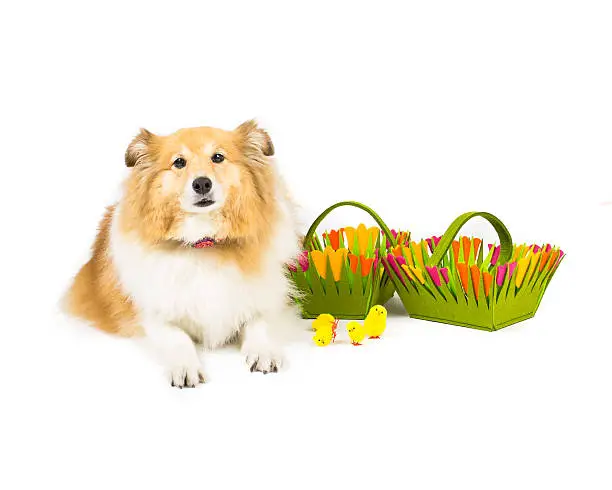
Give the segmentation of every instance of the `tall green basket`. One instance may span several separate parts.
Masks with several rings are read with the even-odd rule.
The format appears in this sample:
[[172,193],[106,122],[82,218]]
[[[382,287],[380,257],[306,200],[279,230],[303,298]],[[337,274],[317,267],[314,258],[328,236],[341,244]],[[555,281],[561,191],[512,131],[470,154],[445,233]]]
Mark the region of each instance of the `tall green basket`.
[[[367,206],[358,202],[344,201],[335,204],[323,211],[313,222],[304,238],[305,251],[298,262],[290,267],[290,275],[294,282],[298,293],[296,300],[300,306],[303,318],[315,318],[322,313],[328,313],[339,319],[363,319],[373,305],[386,303],[394,294],[394,283],[384,271],[380,257],[389,246],[396,246],[397,242],[393,234],[377,213]],[[367,229],[362,224],[357,228],[344,228],[325,233],[321,237],[316,234],[317,227],[330,212],[341,206],[352,206],[363,210],[371,216],[380,228]],[[409,233],[402,234],[409,238]],[[365,229],[368,235],[363,234]]]
[[[397,292],[408,314],[415,318],[490,331],[498,330],[534,316],[550,282],[564,256],[562,251],[549,245],[514,245],[509,231],[501,221],[491,214],[483,212],[471,212],[459,216],[449,227],[442,237],[434,237],[420,243],[411,242],[410,247],[394,247],[384,258],[384,264],[396,287]],[[462,227],[469,219],[479,216],[492,223],[500,239],[500,246],[490,246],[487,257],[483,258],[483,243],[481,239],[464,237],[454,240]]]

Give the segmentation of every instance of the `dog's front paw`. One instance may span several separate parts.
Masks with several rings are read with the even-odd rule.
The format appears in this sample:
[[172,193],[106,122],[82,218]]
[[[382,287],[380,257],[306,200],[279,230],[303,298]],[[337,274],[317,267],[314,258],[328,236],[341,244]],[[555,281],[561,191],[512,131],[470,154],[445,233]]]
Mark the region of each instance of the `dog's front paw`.
[[254,352],[246,354],[246,363],[251,372],[261,372],[265,374],[272,373],[276,373],[282,366],[283,362],[281,353],[264,352],[266,351],[258,353]]
[[205,378],[199,356],[192,339],[182,330],[166,323],[156,318],[148,318],[143,323],[146,334],[145,338],[156,354],[161,364],[165,368],[171,385],[179,388],[194,387],[204,382]]
[[169,374],[171,385],[180,388],[192,388],[205,382],[205,376],[199,363],[195,365],[186,365],[188,364],[174,366],[171,370]]
[[245,355],[246,363],[251,372],[261,372],[265,374],[272,372],[278,372],[283,363],[283,358],[281,346],[278,341],[271,336],[270,324],[266,321],[260,318],[247,324],[245,328],[241,351]]
[[192,346],[191,349],[186,349],[186,352],[182,352],[181,349],[177,349],[170,358],[167,366],[171,385],[180,388],[192,388],[206,381],[200,360]]

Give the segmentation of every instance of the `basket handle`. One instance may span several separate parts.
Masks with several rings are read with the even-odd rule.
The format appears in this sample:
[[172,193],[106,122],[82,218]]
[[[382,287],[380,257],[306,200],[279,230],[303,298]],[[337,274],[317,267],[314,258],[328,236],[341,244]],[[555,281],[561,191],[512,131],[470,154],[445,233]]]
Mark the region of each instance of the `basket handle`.
[[317,228],[325,217],[332,211],[337,208],[343,206],[351,206],[359,208],[367,212],[372,217],[382,230],[391,244],[396,245],[396,241],[388,227],[379,215],[369,207],[361,203],[353,201],[341,201],[329,207],[320,214],[314,221],[310,227],[304,238],[304,244],[308,246]]
[[500,240],[501,248],[498,264],[505,264],[511,260],[513,249],[513,243],[511,235],[505,225],[496,217],[490,213],[482,212],[469,212],[463,214],[453,221],[444,234],[434,252],[428,261],[428,267],[437,266],[448,251],[453,241],[463,226],[471,219],[475,217],[481,217],[487,220],[495,229]]

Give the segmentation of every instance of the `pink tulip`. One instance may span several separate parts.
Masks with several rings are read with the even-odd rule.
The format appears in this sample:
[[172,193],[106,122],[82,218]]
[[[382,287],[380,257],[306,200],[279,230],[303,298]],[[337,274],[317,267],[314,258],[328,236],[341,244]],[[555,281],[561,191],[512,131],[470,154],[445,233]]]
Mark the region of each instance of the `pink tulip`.
[[507,268],[507,264],[503,264],[505,265],[502,265],[497,268],[496,279],[497,284],[500,288],[503,284]]
[[492,255],[491,262],[492,265],[496,265],[497,262],[499,258],[501,247],[499,246],[497,246],[494,251]]
[[449,273],[448,268],[445,267],[440,269],[440,273],[441,273],[444,279],[447,284],[449,283]]
[[435,285],[439,287],[440,285],[441,287],[441,282],[439,274],[437,267],[433,266],[435,267],[426,267],[426,269]]
[[305,272],[309,269],[308,251],[302,251],[298,256],[297,258],[298,262],[301,267],[302,271]]
[[513,277],[512,276],[517,266],[517,263],[515,262],[509,264],[509,277]]
[[389,276],[391,276],[391,272],[387,265],[385,261],[383,259],[382,264],[386,272]]
[[387,259],[387,260],[389,264],[392,268],[397,276],[400,278],[401,282],[405,285],[405,282],[402,274],[401,273],[397,263],[393,254],[388,254]]

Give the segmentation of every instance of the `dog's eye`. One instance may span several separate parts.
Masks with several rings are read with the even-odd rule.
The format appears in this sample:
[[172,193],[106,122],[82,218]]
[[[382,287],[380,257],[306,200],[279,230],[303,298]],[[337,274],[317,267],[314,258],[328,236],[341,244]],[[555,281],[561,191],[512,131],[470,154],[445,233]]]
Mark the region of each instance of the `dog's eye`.
[[184,168],[186,165],[186,161],[184,158],[180,157],[176,159],[175,159],[173,163],[173,166],[179,169]]
[[216,163],[220,163],[224,161],[225,158],[224,155],[223,155],[219,153],[216,153],[211,156],[211,158],[212,162]]

